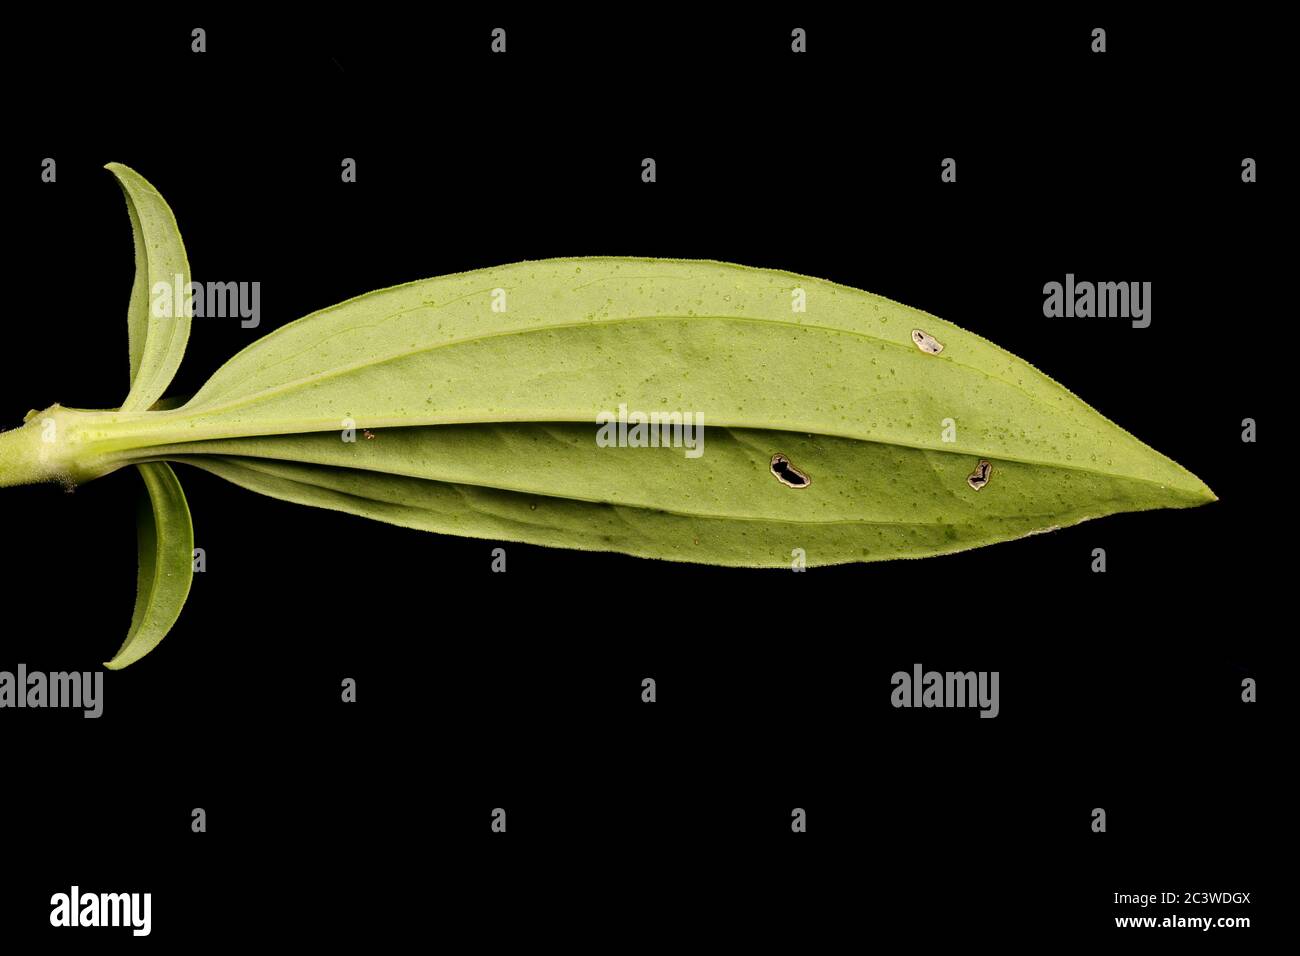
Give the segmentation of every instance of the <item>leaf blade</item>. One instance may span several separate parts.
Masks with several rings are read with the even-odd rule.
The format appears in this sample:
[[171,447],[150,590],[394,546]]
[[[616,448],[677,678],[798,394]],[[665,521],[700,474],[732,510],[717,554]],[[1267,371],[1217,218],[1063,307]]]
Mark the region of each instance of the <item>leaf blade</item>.
[[[123,411],[141,411],[149,408],[163,396],[183,357],[191,325],[189,292],[190,273],[183,243],[172,210],[155,188],[135,171],[120,163],[110,163],[105,166],[116,178],[123,191],[132,228],[136,267],[128,309],[128,344],[131,388],[122,406]],[[168,288],[169,315],[154,315],[153,304],[159,282]]]
[[193,576],[193,531],[187,503],[179,481],[170,466],[162,462],[145,462],[137,465],[147,491],[147,501],[142,501],[138,524],[138,555],[137,596],[127,636],[114,656],[103,665],[112,670],[121,669],[141,659],[159,644],[177,620],[188,596]]
[[[1144,480],[1213,500],[1212,492],[1190,472],[1140,442],[1036,369],[984,340],[937,318],[857,290],[785,273],[700,261],[584,259],[523,263],[381,290],[285,326],[237,355],[179,412],[196,438],[318,431],[337,427],[346,417],[371,428],[493,421],[589,422],[623,402],[633,409],[703,411],[710,425],[809,432],[1014,461],[1087,468]],[[912,331],[923,326],[947,346],[940,355],[927,355],[914,346]],[[510,313],[492,313],[488,298],[493,282],[513,295]],[[790,311],[789,295],[798,282],[807,287],[812,317]],[[958,439],[949,446],[940,434],[944,418],[958,422]],[[620,274],[636,266],[657,274]],[[596,299],[582,291],[599,286]]]
[[[1012,539],[1116,512],[1165,506],[1159,491],[1146,483],[1069,470],[1045,475],[1043,467],[996,462],[994,479],[978,494],[965,483],[973,463],[967,456],[786,432],[713,429],[700,459],[686,462],[679,448],[626,449],[638,469],[635,488],[609,449],[596,448],[585,426],[436,426],[380,432],[374,441],[340,442],[336,436],[313,435],[188,444],[154,452],[210,470],[265,495],[441,533],[739,566],[787,566],[794,548],[803,548],[810,566],[939,554]],[[779,450],[814,479],[807,488],[792,492],[770,473],[770,459]]]

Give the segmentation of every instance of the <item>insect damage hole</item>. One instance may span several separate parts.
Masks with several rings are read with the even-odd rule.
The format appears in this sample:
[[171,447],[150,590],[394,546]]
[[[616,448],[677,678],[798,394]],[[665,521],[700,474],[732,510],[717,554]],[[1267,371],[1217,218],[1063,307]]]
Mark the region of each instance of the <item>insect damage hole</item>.
[[989,461],[981,459],[967,479],[968,483],[972,489],[978,491],[988,483],[991,472],[991,465]]
[[782,483],[793,488],[803,488],[808,486],[811,480],[809,476],[803,473],[794,467],[786,456],[779,453],[772,455],[770,468],[773,475]]
[[927,333],[919,329],[913,329],[911,334],[914,344],[922,351],[928,354],[937,355],[943,350],[944,346],[933,337]]

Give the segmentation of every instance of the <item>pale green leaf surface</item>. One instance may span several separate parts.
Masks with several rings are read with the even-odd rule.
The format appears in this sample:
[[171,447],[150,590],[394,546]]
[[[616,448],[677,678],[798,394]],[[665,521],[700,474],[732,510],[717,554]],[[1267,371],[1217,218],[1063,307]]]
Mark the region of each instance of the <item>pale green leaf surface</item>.
[[[128,339],[131,379],[131,389],[122,407],[125,412],[148,409],[161,398],[182,360],[190,329],[188,285],[190,277],[184,246],[172,211],[157,190],[135,171],[121,164],[111,163],[106,166],[117,179],[126,198],[135,249],[135,274],[128,308]],[[169,317],[153,315],[153,291],[157,283],[163,283],[173,292]],[[179,284],[181,298],[177,301],[174,292]]]
[[[707,516],[781,520],[904,522],[996,521],[1022,513],[1047,517],[1073,506],[1095,514],[1200,503],[1196,494],[1164,491],[1149,482],[1086,471],[995,461],[994,479],[977,494],[965,481],[978,459],[966,455],[802,433],[745,429],[707,428],[701,457],[687,460],[684,448],[601,448],[594,442],[594,425],[505,423],[473,426],[436,426],[381,430],[368,439],[344,442],[338,434],[322,433],[195,442],[149,449],[151,455],[213,455],[272,459],[368,471],[561,498]],[[790,489],[770,474],[772,455],[781,453],[814,480],[807,488]]]
[[[381,431],[374,440],[343,444],[336,436],[316,435],[199,443],[153,452],[208,469],[243,486],[282,498],[437,532],[728,565],[787,567],[793,548],[804,548],[809,566],[945,553],[1001,541],[1121,511],[1170,506],[1169,498],[1150,483],[1043,466],[996,462],[990,482],[977,494],[966,483],[973,461],[965,456],[851,440],[768,431],[710,429],[704,457],[686,462],[679,448],[604,449],[594,446],[588,426],[484,425]],[[778,450],[813,478],[807,489],[789,489],[770,474],[770,458]],[[630,488],[626,468],[635,465],[637,480]],[[1190,495],[1180,505],[1197,503]]]
[[148,493],[148,502],[142,502],[138,520],[138,570],[136,603],[127,637],[113,658],[104,665],[110,669],[120,669],[138,660],[157,646],[178,618],[188,595],[193,575],[193,532],[187,503],[178,479],[170,466],[162,462],[144,462],[137,466]]
[[[632,410],[702,412],[709,426],[788,430],[1087,471],[1150,482],[1175,494],[1214,498],[1199,479],[1119,428],[1028,364],[947,322],[867,293],[792,274],[707,262],[613,259],[573,259],[525,263],[425,281],[370,294],[300,320],[265,337],[230,360],[181,410],[160,413],[152,429],[160,439],[180,440],[338,430],[347,418],[367,428],[479,422],[594,422],[597,414],[625,404]],[[917,327],[944,343],[941,355],[925,355],[910,340]],[[807,291],[807,312],[791,312],[791,289]],[[492,289],[506,289],[508,311],[491,311]],[[957,422],[957,442],[942,442],[942,421]]]

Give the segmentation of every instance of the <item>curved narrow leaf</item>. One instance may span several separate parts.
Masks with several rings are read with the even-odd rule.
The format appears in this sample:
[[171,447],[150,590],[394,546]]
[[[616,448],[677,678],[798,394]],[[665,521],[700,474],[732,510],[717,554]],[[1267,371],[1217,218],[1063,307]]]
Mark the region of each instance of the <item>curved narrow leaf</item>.
[[133,234],[136,270],[128,310],[128,334],[131,380],[131,389],[122,407],[124,411],[138,411],[148,409],[161,398],[182,360],[190,329],[189,267],[180,234],[172,211],[160,194],[140,174],[121,164],[111,163],[106,166],[117,179],[125,195]]
[[[708,428],[701,457],[687,461],[679,448],[606,449],[595,445],[592,426],[504,424],[382,430],[371,440],[343,442],[338,435],[312,434],[190,443],[150,451],[203,467],[209,456],[218,456],[277,479],[316,484],[347,496],[398,504],[395,489],[412,489],[412,500],[446,495],[428,482],[456,486],[462,498],[474,492],[476,501],[527,501],[535,512],[546,498],[547,515],[583,516],[581,505],[617,504],[620,519],[593,539],[556,526],[556,541],[538,540],[535,513],[523,528],[485,520],[481,509],[461,518],[426,512],[414,526],[447,533],[609,550],[694,561],[755,566],[788,566],[793,547],[804,548],[808,565],[922,556],[970,548],[1121,511],[1199,504],[1197,495],[1166,492],[1149,482],[1091,472],[998,461],[996,478],[976,495],[966,483],[975,459],[964,456],[840,438],[763,430]],[[814,480],[796,494],[771,475],[771,459],[779,453]],[[714,527],[744,523],[747,553],[722,544]],[[291,500],[314,505],[310,491],[298,488]],[[340,508],[389,521],[374,508]],[[335,507],[340,499],[328,494],[322,507]],[[282,467],[294,463],[308,466],[295,472]],[[635,465],[635,481],[628,480],[628,466]],[[609,513],[589,508],[586,515]]]
[[193,571],[193,532],[187,503],[179,481],[169,465],[159,462],[148,462],[137,465],[148,492],[148,501],[142,501],[138,521],[138,588],[134,612],[128,635],[114,657],[104,665],[110,669],[120,669],[138,660],[152,650],[166,635],[179,616],[189,592]]
[[[808,567],[945,554],[1019,537],[1124,510],[1162,506],[1152,485],[1076,471],[1045,476],[1039,466],[1005,463],[989,495],[959,494],[971,468],[961,457],[879,444],[777,433],[721,430],[709,438],[708,467],[674,492],[671,474],[687,475],[676,449],[643,449],[639,459],[646,481],[628,495],[602,482],[619,477],[611,470],[580,482],[586,499],[285,460],[208,453],[176,455],[174,459],[209,471],[250,490],[281,499],[434,532],[586,550],[612,550],[643,557],[743,567],[789,567],[795,549],[802,549]],[[747,461],[753,474],[770,470],[770,448],[777,443],[815,478],[797,505],[780,503],[791,492],[771,477],[747,490],[725,480],[734,465]],[[490,437],[466,435],[461,438],[479,449],[492,442],[520,452],[535,442],[527,429],[505,428]],[[544,470],[522,469],[519,486],[547,487]],[[452,442],[434,433],[426,442],[453,457]],[[434,428],[417,432],[479,431],[483,428]],[[570,459],[599,465],[604,455]],[[576,432],[564,439],[581,442]]]

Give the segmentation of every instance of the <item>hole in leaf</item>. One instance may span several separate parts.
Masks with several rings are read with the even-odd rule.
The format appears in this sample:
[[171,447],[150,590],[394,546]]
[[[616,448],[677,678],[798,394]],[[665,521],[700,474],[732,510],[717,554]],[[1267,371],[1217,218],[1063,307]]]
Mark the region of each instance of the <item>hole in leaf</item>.
[[987,484],[991,473],[991,464],[986,460],[980,460],[976,467],[970,475],[967,480],[971,488],[977,491]]
[[782,483],[793,488],[803,488],[810,484],[810,477],[794,467],[786,456],[779,453],[772,455],[771,464],[771,472]]

